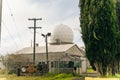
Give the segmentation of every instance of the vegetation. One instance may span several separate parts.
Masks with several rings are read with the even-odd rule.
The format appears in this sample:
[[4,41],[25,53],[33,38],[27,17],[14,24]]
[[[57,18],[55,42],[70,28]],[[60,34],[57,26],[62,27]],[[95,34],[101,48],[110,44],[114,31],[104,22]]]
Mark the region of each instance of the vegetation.
[[119,27],[119,31],[120,29],[120,0],[117,0],[116,5],[116,10],[117,20]]
[[96,71],[91,68],[87,68],[87,73],[98,73]]
[[81,23],[82,36],[85,46],[86,55],[93,69],[98,71],[101,75],[105,76],[108,73],[114,75],[115,75],[115,58],[117,51],[116,53],[117,47],[116,38],[117,28],[118,30],[116,23],[117,23],[116,12],[115,5],[115,1],[113,0],[80,0],[80,4],[79,4],[81,15],[80,19]]
[[3,77],[7,78],[7,80],[73,80],[73,79],[78,77],[71,75],[73,74],[58,74],[54,75],[50,74],[49,75],[41,76],[21,76],[19,77],[15,75],[10,75],[0,76]]
[[117,49],[116,60],[116,64],[117,72],[119,72],[120,70],[120,0],[117,0],[116,5],[116,10],[117,20],[119,32],[117,34]]
[[29,63],[29,59],[24,57],[19,54],[9,54],[5,56],[0,56],[2,62],[6,69],[7,69],[8,73],[15,73],[18,66],[19,67],[20,65],[24,65],[25,63]]

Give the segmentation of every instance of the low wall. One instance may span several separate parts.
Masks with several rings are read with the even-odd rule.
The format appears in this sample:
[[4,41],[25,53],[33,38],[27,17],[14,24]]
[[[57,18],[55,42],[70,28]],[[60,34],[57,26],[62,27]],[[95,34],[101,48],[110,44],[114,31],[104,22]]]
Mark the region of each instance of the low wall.
[[97,78],[85,77],[85,80],[120,80],[120,78]]

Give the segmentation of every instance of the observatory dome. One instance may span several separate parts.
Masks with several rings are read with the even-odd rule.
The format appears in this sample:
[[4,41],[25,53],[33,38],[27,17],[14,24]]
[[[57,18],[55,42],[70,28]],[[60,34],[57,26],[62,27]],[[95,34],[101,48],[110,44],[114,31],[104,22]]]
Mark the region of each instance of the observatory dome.
[[66,44],[73,43],[73,32],[71,28],[66,25],[60,24],[61,25],[57,25],[53,31],[52,36],[51,34],[50,44]]

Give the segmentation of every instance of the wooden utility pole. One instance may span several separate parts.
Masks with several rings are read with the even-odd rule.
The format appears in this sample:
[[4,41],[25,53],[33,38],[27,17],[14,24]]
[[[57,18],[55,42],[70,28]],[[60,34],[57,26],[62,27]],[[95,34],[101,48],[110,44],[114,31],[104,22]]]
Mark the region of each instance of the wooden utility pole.
[[0,47],[1,45],[1,28],[2,16],[2,0],[0,0]]
[[35,47],[36,39],[36,29],[40,28],[41,29],[43,27],[36,27],[36,21],[41,20],[43,19],[41,18],[32,18],[30,19],[31,18],[27,19],[30,20],[34,21],[34,27],[29,27],[29,29],[34,29],[34,34],[33,38],[34,36],[33,44],[34,42],[33,46],[34,44],[33,49],[33,64],[35,64],[35,58],[36,46]]

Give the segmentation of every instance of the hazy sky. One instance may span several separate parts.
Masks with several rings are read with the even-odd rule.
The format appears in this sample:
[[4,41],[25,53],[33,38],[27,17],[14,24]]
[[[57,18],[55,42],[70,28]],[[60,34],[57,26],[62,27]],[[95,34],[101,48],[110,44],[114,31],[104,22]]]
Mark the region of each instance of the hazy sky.
[[0,49],[0,53],[5,53],[14,52],[25,47],[30,47],[31,45],[31,40],[33,40],[33,30],[28,29],[28,27],[33,27],[33,21],[28,21],[28,18],[42,18],[42,20],[37,22],[37,26],[40,27],[41,25],[42,29],[37,29],[37,38],[36,42],[40,44],[38,45],[44,45],[44,38],[39,34],[43,33],[52,32],[52,31],[56,25],[63,24],[68,25],[74,32],[74,42],[78,44],[81,48],[83,45],[80,33],[79,32],[80,29],[79,24],[80,26],[79,17],[80,11],[78,7],[79,0],[3,0],[3,4],[2,19],[2,40]]

